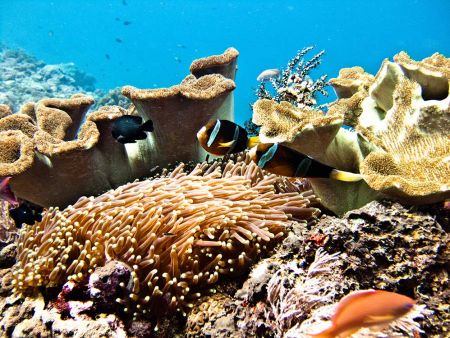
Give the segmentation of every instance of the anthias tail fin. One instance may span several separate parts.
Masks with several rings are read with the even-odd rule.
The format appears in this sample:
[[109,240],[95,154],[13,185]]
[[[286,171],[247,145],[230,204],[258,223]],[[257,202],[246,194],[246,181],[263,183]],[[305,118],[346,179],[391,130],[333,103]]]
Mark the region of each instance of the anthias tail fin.
[[314,334],[309,334],[307,335],[313,338],[331,338],[336,337],[334,325],[318,333]]
[[260,143],[260,141],[259,136],[251,136],[253,137],[249,137],[247,142],[247,146],[248,148],[252,148]]
[[333,169],[330,174],[330,178],[332,178],[336,180],[348,182],[354,182],[359,181],[363,179],[363,177],[361,174],[357,174],[349,172]]

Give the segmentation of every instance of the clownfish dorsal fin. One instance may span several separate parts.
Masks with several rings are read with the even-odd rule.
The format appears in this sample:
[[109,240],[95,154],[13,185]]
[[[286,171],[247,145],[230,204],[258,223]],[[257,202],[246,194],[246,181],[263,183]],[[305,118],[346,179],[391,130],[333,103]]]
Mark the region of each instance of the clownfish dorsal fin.
[[216,120],[216,122],[212,131],[207,142],[207,146],[210,147],[212,147],[211,146],[215,140],[220,130],[221,125],[220,120]]
[[253,137],[249,137],[247,142],[247,146],[248,148],[252,148],[260,143],[260,139],[259,136],[251,136]]

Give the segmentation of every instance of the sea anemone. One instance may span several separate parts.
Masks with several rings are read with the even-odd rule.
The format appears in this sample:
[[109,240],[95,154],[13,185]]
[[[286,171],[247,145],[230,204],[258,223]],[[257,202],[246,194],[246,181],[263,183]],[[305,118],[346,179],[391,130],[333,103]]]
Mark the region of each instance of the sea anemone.
[[69,280],[81,283],[98,268],[111,261],[123,262],[131,271],[131,285],[125,286],[130,292],[117,300],[128,313],[133,309],[135,317],[141,314],[161,314],[175,309],[182,310],[198,297],[200,288],[216,283],[221,275],[241,273],[263,253],[271,249],[286,233],[286,221],[298,219],[309,219],[318,213],[318,209],[309,206],[316,199],[311,191],[300,192],[290,181],[273,175],[266,175],[247,157],[245,161],[230,162],[221,170],[220,165],[199,164],[187,175],[183,170],[183,165],[178,166],[170,175],[149,180],[131,182],[97,197],[82,197],[73,205],[63,210],[51,208],[45,213],[41,222],[23,228],[19,235],[17,262],[14,271],[14,289],[16,294],[22,294],[35,287],[60,285]]

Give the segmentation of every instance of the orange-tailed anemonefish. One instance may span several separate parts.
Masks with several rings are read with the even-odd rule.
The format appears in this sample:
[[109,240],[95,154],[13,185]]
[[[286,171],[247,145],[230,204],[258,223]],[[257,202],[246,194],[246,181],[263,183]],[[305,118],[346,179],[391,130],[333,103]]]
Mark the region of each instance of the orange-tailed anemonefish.
[[268,171],[274,174],[291,177],[332,178],[337,180],[353,182],[361,180],[362,176],[358,174],[342,171],[322,163],[306,155],[278,143],[260,143],[258,136],[248,137],[246,130],[233,122],[226,120],[211,120],[197,132],[197,137],[202,147],[211,154],[218,156],[240,152],[248,148],[252,148],[249,153],[252,160],[257,163],[259,167]]
[[226,120],[211,120],[197,132],[197,138],[201,146],[208,152],[216,156],[221,156],[241,152],[258,144],[259,140],[259,136],[249,137],[246,130],[233,122]]
[[386,326],[391,322],[407,314],[415,306],[415,301],[408,297],[397,293],[379,290],[363,290],[351,293],[340,300],[338,304],[335,312],[331,319],[332,325],[323,331],[315,334],[307,334],[311,337],[316,338],[329,338],[336,337],[343,338],[348,337],[360,329],[365,328]]

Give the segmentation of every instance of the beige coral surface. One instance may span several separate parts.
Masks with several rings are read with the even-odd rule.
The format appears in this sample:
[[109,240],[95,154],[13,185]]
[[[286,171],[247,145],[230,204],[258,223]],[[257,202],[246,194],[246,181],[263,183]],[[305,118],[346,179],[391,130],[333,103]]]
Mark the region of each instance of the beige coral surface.
[[[178,85],[168,88],[147,90],[126,86],[122,92],[136,104],[127,110],[117,106],[105,106],[94,112],[87,112],[94,102],[91,97],[79,94],[67,99],[44,99],[34,103],[25,103],[19,112],[13,114],[8,106],[0,104],[0,176],[12,176],[11,188],[18,197],[44,207],[55,206],[64,207],[76,201],[78,197],[85,195],[96,195],[135,179],[148,176],[152,168],[180,161],[203,161],[206,155],[194,137],[199,128],[212,118],[233,118],[233,98],[231,94],[235,87],[234,78],[238,53],[236,49],[230,48],[223,54],[200,59],[193,62],[192,68],[195,75],[189,75]],[[139,115],[145,120],[153,119],[154,130],[146,139],[124,145],[119,143],[112,137],[111,132],[114,121],[124,115]]]
[[[325,206],[339,214],[361,206],[373,199],[383,197],[393,198],[409,204],[435,203],[450,197],[450,98],[449,94],[450,72],[450,60],[438,53],[419,62],[413,61],[404,51],[394,56],[394,61],[385,60],[376,76],[366,73],[360,66],[341,70],[338,78],[330,80],[339,98],[329,105],[327,113],[308,107],[296,107],[286,102],[279,103],[265,99],[257,101],[254,105],[253,122],[261,126],[260,138],[264,143],[283,142],[291,148],[309,155],[316,159],[339,169],[363,174],[365,182],[355,183],[345,183],[312,179],[312,184]],[[352,131],[342,128],[343,124],[351,126]]]

